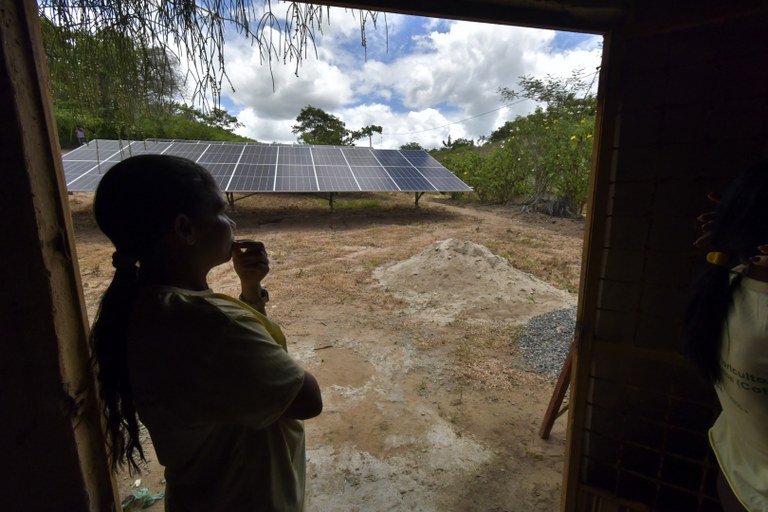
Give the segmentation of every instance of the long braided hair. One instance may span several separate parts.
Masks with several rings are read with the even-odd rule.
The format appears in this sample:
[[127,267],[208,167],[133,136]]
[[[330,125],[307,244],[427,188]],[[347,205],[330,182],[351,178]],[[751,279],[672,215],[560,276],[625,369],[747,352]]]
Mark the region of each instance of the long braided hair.
[[742,276],[731,271],[734,266],[748,262],[750,258],[758,253],[757,246],[768,243],[768,161],[762,161],[752,166],[733,182],[716,208],[710,236],[711,251],[722,253],[728,264],[710,264],[692,284],[684,319],[684,350],[710,381],[716,383],[721,379],[720,356],[721,342],[724,325],[731,299],[731,292]]
[[113,258],[114,276],[103,296],[90,336],[90,342],[104,410],[107,438],[113,470],[128,463],[129,472],[139,471],[138,461],[145,459],[139,436],[139,422],[133,399],[127,359],[127,333],[131,320],[133,301],[138,284],[141,261],[158,249],[158,243],[172,228],[174,220],[178,214],[194,215],[210,194],[218,191],[216,183],[207,171],[193,162],[179,157],[158,155],[141,155],[126,159],[112,167],[103,177],[98,186],[94,201],[94,214],[99,227],[115,246]]

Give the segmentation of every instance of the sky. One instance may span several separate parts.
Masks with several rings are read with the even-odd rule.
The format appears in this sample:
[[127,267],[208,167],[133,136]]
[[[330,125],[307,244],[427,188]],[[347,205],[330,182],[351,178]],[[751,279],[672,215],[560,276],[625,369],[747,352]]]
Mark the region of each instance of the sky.
[[[379,15],[375,29],[369,22],[366,28],[367,48],[362,48],[359,13],[332,7],[328,21],[323,22],[322,33],[316,33],[316,57],[312,49],[297,71],[294,63],[272,63],[272,71],[261,62],[258,49],[242,36],[228,34],[224,53],[226,70],[231,83],[222,89],[222,106],[244,124],[236,132],[264,143],[295,143],[298,137],[290,131],[301,109],[308,105],[317,107],[341,119],[351,131],[371,124],[382,126],[382,134],[373,134],[373,148],[384,149],[398,148],[409,142],[416,142],[426,149],[440,148],[447,139],[467,138],[477,141],[510,120],[533,111],[536,105],[530,100],[503,101],[498,91],[501,86],[517,90],[520,76],[547,77],[569,77],[574,70],[581,70],[586,79],[596,85],[602,46],[602,36],[595,35],[445,20],[392,14]],[[356,145],[369,145],[367,138],[359,140]]]

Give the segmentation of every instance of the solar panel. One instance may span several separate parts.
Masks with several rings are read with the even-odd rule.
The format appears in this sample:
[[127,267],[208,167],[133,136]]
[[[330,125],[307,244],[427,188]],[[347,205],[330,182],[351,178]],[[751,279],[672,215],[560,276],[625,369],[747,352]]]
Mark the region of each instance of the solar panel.
[[468,192],[473,190],[425,151],[417,150],[380,150],[362,147],[294,145],[224,142],[163,140],[123,141],[97,139],[70,152],[63,156],[64,171],[67,188],[70,192],[94,191],[104,173],[114,164],[128,157],[140,154],[162,154],[179,156],[195,161],[208,170],[224,192],[357,192],[361,191]]

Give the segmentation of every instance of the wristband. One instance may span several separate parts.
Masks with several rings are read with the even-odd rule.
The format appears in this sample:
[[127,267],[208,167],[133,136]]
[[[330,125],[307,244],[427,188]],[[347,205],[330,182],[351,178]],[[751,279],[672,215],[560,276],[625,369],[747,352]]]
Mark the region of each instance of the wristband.
[[[261,292],[261,299],[265,304],[270,301],[269,300],[269,294],[267,289],[262,287]],[[243,296],[242,292],[239,297],[239,300],[246,303],[251,303]]]

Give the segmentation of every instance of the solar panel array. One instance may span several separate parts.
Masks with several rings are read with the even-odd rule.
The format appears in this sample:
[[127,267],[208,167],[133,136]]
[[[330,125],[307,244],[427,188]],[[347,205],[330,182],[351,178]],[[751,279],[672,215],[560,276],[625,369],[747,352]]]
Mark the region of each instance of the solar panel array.
[[162,154],[179,156],[192,160],[209,170],[223,192],[356,192],[360,191],[467,192],[472,189],[423,150],[387,150],[345,146],[277,145],[250,143],[163,140],[122,141],[97,139],[70,152],[63,157],[66,186],[69,192],[94,191],[105,172],[119,161],[140,154]]

